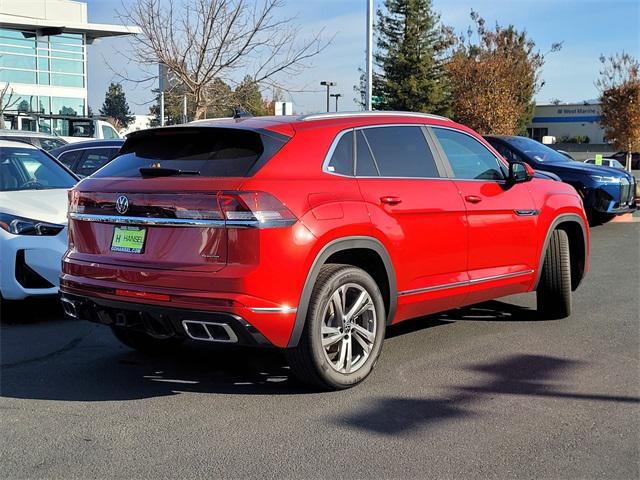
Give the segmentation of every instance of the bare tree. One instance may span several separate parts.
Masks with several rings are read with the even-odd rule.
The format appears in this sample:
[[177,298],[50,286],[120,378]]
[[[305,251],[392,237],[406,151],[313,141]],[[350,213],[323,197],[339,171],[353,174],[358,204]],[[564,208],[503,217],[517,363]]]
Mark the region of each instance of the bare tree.
[[5,129],[4,112],[14,106],[20,101],[20,97],[14,98],[14,93],[8,81],[0,88],[0,128]]
[[631,170],[632,153],[640,150],[640,61],[625,52],[621,54],[613,55],[607,58],[600,56],[602,67],[596,85],[600,91],[600,101],[602,105],[602,123],[605,129],[606,138],[614,143],[617,148],[626,151],[626,169]]
[[[208,106],[214,105],[218,108],[234,107],[235,98],[219,88],[220,82],[235,87],[249,76],[255,84],[265,87],[284,87],[280,79],[294,77],[308,66],[308,60],[324,49],[329,42],[321,40],[321,31],[307,39],[300,40],[300,27],[295,25],[294,18],[278,16],[278,9],[283,6],[283,0],[136,0],[122,14],[123,20],[140,28],[142,33],[133,38],[133,50],[129,59],[139,65],[153,67],[160,63],[165,65],[175,84],[184,88],[195,107],[195,119],[203,118]],[[154,75],[135,81],[142,82],[154,80]]]
[[0,129],[5,129],[4,112],[17,104],[21,97],[13,98],[14,94],[13,90],[7,81],[4,86],[0,88]]

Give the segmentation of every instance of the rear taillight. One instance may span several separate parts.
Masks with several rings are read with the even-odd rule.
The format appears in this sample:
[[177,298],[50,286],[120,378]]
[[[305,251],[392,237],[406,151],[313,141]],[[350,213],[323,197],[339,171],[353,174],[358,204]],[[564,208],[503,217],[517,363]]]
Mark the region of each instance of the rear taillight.
[[286,206],[273,196],[265,192],[243,192],[233,193],[225,192],[219,194],[218,199],[220,208],[227,225],[231,227],[236,226],[241,227],[246,226],[264,228],[292,225],[297,219]]
[[79,193],[76,189],[72,189],[68,191],[68,212],[70,213],[74,213],[78,211]]
[[[248,228],[269,228],[293,225],[298,220],[285,205],[269,193],[252,191],[222,191],[210,194],[98,193],[88,193],[71,190],[68,195],[70,219],[108,223],[147,224],[172,226]],[[125,197],[126,207],[123,212],[117,209],[116,202],[117,197]]]

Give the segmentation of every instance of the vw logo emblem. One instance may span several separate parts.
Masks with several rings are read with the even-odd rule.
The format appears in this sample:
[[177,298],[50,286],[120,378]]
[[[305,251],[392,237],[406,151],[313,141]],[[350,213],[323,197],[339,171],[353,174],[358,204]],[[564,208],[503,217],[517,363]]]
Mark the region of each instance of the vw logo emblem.
[[128,211],[129,207],[129,201],[127,197],[123,195],[122,195],[117,198],[115,206],[116,210],[120,215],[124,214]]

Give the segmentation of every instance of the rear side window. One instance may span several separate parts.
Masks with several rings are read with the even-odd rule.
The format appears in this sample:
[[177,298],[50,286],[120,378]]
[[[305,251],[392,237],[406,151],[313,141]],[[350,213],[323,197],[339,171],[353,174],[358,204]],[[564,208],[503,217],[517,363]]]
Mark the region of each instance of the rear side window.
[[351,176],[353,175],[353,131],[349,131],[342,135],[334,150],[327,166],[327,170],[332,173]]
[[149,168],[156,167],[193,172],[198,172],[199,176],[216,177],[238,177],[251,176],[286,143],[287,137],[274,133],[263,134],[257,131],[231,128],[208,127],[200,128],[177,127],[145,131],[139,135],[134,134],[125,142],[120,151],[120,155],[95,174],[94,177],[141,177],[140,168]]
[[95,148],[91,149],[87,149],[85,157],[78,167],[76,173],[83,176],[89,176],[108,162],[114,155],[117,151],[117,149],[107,148]]
[[82,150],[74,150],[65,152],[59,155],[58,160],[66,166],[67,168],[72,169],[76,161],[82,156],[83,152]]
[[390,177],[406,177],[429,178],[440,177],[432,154],[429,148],[421,127],[407,126],[399,126],[397,127],[374,127],[363,129],[364,135],[370,147],[381,176]]
[[356,159],[357,157],[356,167],[358,176],[379,176],[380,174],[371,153],[370,148],[364,135],[362,130],[358,130],[356,137]]
[[453,171],[455,178],[464,179],[501,180],[504,178],[499,161],[487,148],[478,141],[467,134],[448,129],[438,128],[433,128],[433,131],[438,139],[445,153]]
[[48,151],[55,148],[58,148],[66,144],[65,140],[54,138],[44,138],[38,137],[38,139],[40,146],[43,150]]

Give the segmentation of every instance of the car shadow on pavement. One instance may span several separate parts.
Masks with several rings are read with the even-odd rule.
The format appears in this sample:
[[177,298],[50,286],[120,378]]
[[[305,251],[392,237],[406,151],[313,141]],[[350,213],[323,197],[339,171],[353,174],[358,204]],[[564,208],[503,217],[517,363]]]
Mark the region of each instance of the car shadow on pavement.
[[542,316],[537,310],[497,300],[492,300],[481,303],[465,307],[455,309],[435,315],[437,318],[443,321],[489,321],[512,322],[542,321],[549,320]]
[[[184,392],[251,395],[284,395],[316,393],[292,379],[283,354],[277,350],[204,345],[191,342],[169,357],[152,357],[130,350],[117,342],[106,327],[75,321],[58,321],[2,326],[3,330],[12,329],[15,334],[11,340],[14,357],[7,353],[8,348],[0,348],[0,395],[5,397],[73,401],[118,401],[172,395]],[[492,301],[435,315],[414,319],[388,328],[389,338],[422,331],[461,320],[506,321],[522,321],[536,318],[531,310],[502,302]],[[424,408],[399,409],[414,412],[408,415],[428,415],[418,423],[463,413],[461,408],[466,402],[420,401]],[[55,335],[60,336],[57,349],[41,355],[37,350],[38,336],[50,338]],[[0,338],[1,346],[8,347],[9,338]],[[376,409],[384,411],[387,407],[380,405]],[[60,333],[60,327],[68,331]],[[22,346],[30,351],[22,352]],[[414,400],[401,400],[410,403]]]
[[[74,401],[121,401],[174,395],[184,392],[223,394],[267,395],[305,393],[304,387],[289,379],[289,369],[282,354],[274,350],[262,350],[233,347],[206,348],[208,346],[188,345],[175,352],[169,357],[149,356],[119,345],[109,339],[110,346],[85,345],[80,342],[60,355],[41,361],[17,363],[2,367],[0,375],[0,397]],[[107,329],[100,328],[100,334],[111,335]]]
[[604,394],[593,394],[565,391],[560,382],[563,376],[573,370],[584,366],[584,362],[550,356],[521,354],[510,356],[496,362],[468,366],[465,370],[470,370],[487,376],[486,381],[471,386],[446,386],[452,391],[444,397],[429,399],[416,398],[412,399],[389,397],[372,400],[369,405],[355,413],[347,414],[332,421],[338,425],[385,435],[398,435],[407,434],[416,429],[427,427],[456,418],[467,417],[477,415],[472,408],[499,395],[529,396],[615,403],[636,404],[640,403],[639,397]]

